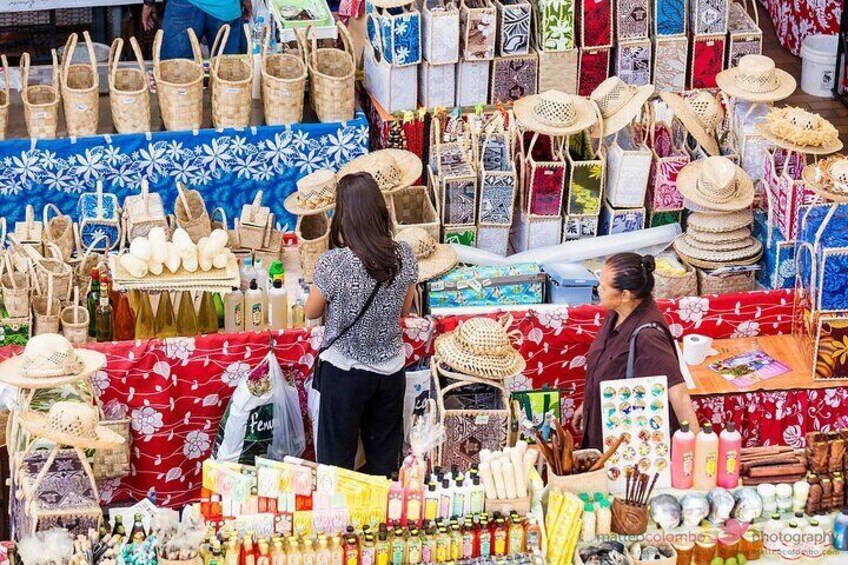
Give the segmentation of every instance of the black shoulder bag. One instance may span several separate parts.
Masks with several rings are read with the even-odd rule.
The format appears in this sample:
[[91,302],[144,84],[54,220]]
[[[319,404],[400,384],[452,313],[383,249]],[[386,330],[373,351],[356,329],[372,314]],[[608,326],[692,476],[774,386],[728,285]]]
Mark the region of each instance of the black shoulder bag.
[[335,342],[345,335],[361,320],[372,304],[379,290],[381,283],[377,282],[367,300],[353,321],[345,327],[331,340],[323,347],[319,349],[313,367],[313,373],[312,386],[314,390],[320,392],[321,365],[321,354],[331,347]]
[[629,348],[625,378],[630,379],[634,377],[636,349],[636,338],[640,331],[644,329],[654,329],[662,331],[668,338],[677,357],[677,349],[673,337],[667,327],[656,322],[651,322],[642,325],[636,328],[631,335],[629,341]]

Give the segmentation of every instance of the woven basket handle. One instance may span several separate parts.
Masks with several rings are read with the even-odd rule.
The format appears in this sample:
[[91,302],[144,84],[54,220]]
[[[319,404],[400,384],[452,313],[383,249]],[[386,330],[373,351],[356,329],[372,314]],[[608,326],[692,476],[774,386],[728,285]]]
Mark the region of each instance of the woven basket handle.
[[142,178],[140,184],[140,201],[141,199],[143,210],[147,211],[148,204],[149,198],[149,184],[147,178]]
[[161,48],[163,37],[163,31],[164,30],[160,29],[155,33],[152,49],[153,64],[154,74],[158,76],[161,59]]
[[118,37],[112,42],[110,47],[107,64],[109,71],[110,82],[113,86],[116,82],[116,77],[119,63],[123,50],[124,43],[122,38]]
[[78,33],[71,33],[68,38],[64,46],[61,67],[61,75],[62,87],[68,88],[67,77],[69,69],[78,41]]
[[246,53],[250,64],[248,65],[249,75],[252,79],[254,73],[253,58],[253,37],[250,26],[246,22],[243,26],[243,31],[245,35],[247,49]]
[[252,203],[251,208],[251,220],[255,214],[258,213],[262,203],[263,191],[259,190],[255,196]]
[[[63,257],[62,252],[58,245],[51,241],[44,241],[43,243],[45,247],[49,252],[50,257],[45,256],[45,259],[53,259],[59,261],[63,263],[63,270],[65,266]],[[48,255],[47,253],[44,255]]]
[[29,233],[34,227],[34,209],[32,205],[26,205],[25,212],[25,227],[27,231],[27,236]]
[[96,214],[97,214],[96,218],[100,219],[104,218],[103,195],[103,185],[101,180],[96,180],[96,199],[97,197]]
[[7,56],[3,53],[0,57],[0,64],[2,64],[3,73],[4,81],[4,90],[5,94],[6,104],[8,104],[10,100],[10,79],[9,70]]
[[216,75],[219,71],[220,65],[220,58],[223,54],[224,48],[229,38],[230,31],[230,27],[228,24],[224,24],[218,31],[214,40],[210,53],[211,61],[210,72]]
[[312,25],[308,25],[306,28],[305,35],[308,44],[311,40],[311,51],[309,56],[312,65],[316,68],[318,64],[317,55],[318,48],[317,35]]
[[200,45],[197,37],[192,27],[188,27],[186,30],[192,50],[193,55],[193,59],[196,65],[202,66],[202,57]]
[[60,80],[61,82],[59,62],[57,51],[54,49],[51,50],[53,70],[52,85],[56,92],[57,98],[60,94]]
[[7,251],[4,255],[4,262],[5,269],[9,274],[12,288],[17,289],[17,284],[15,278],[15,270],[11,260],[10,254]]
[[178,194],[178,198],[184,209],[188,220],[192,220],[193,218],[191,214],[190,206],[185,194],[186,187],[181,183],[177,183]]
[[[133,52],[135,56],[139,69],[146,78],[146,69],[144,59],[138,42],[134,36],[130,38],[130,45]],[[147,87],[147,82],[145,79],[144,84],[145,90]]]
[[[24,103],[28,103],[27,96],[30,62],[30,56],[28,52],[24,52],[20,58],[20,65],[22,81],[21,91],[21,95]],[[8,80],[4,81],[8,84]]]
[[93,87],[95,88],[99,87],[99,76],[96,57],[92,41],[88,31],[83,31],[83,37],[89,57],[90,66],[92,70],[93,82]]
[[215,219],[216,215],[220,215],[222,225],[224,230],[228,230],[228,219],[225,210],[221,207],[216,207],[210,215],[210,219],[213,220]]
[[344,24],[339,21],[337,23],[337,28],[341,37],[344,48],[344,51],[348,53],[351,57],[355,65],[355,58],[354,51],[352,47],[352,41],[350,36]]
[[260,52],[261,59],[264,67],[264,62],[267,55],[267,52],[270,46],[270,41],[272,29],[270,23],[264,27],[263,32],[263,37]]
[[53,212],[54,216],[55,217],[63,215],[56,205],[52,203],[49,203],[44,205],[42,217],[43,224],[43,228],[46,229],[49,223],[49,216],[48,212]]
[[5,217],[0,217],[0,250],[5,249],[6,245],[7,231],[7,221]]

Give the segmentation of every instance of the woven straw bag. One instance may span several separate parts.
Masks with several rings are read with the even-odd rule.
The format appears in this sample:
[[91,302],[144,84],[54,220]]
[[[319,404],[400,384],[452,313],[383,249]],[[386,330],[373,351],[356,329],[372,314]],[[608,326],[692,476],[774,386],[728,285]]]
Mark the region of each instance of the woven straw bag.
[[193,242],[197,243],[202,237],[206,237],[210,235],[212,230],[211,225],[211,220],[209,215],[203,198],[199,191],[192,189],[187,189],[184,184],[177,182],[178,195],[174,207],[175,214],[177,225],[187,231]]
[[98,268],[102,263],[106,263],[107,259],[106,254],[99,251],[103,249],[101,242],[108,239],[105,235],[98,235],[86,248],[82,244],[80,238],[79,228],[78,224],[74,223],[74,234],[79,256],[72,261],[72,267],[74,271],[73,284],[81,288],[87,296],[91,281],[91,276],[93,269]]
[[[102,181],[98,180],[96,184],[95,191],[81,194],[78,202],[78,208],[80,220],[80,240],[84,245],[89,246],[96,240],[102,241],[106,245],[101,249],[108,250],[117,248],[121,242],[121,216],[120,207],[116,195],[112,193],[104,193]],[[104,240],[99,239],[100,234],[107,236]]]
[[243,206],[238,226],[239,239],[241,247],[256,250],[265,248],[270,242],[270,235],[274,222],[274,214],[270,213],[270,208],[261,206],[263,191],[258,191],[252,203]]
[[330,220],[325,213],[297,217],[296,234],[301,272],[306,282],[311,283],[315,265],[319,257],[329,249]]
[[162,61],[160,56],[163,33],[160,29],[155,36],[153,48],[153,69],[162,120],[167,130],[195,130],[201,127],[203,119],[203,82],[204,74],[199,43],[191,27],[186,29],[192,49],[193,59],[175,59]]
[[126,196],[122,211],[124,223],[123,235],[126,241],[132,241],[135,237],[146,237],[153,227],[162,227],[167,234],[171,231],[167,220],[162,199],[158,193],[150,193],[147,179],[142,179],[140,193],[136,195]]
[[38,258],[31,263],[33,271],[33,277],[37,290],[36,294],[40,294],[44,290],[51,286],[54,294],[59,300],[69,300],[73,284],[73,268],[62,259],[61,251],[55,244],[47,242],[44,247],[52,257]]
[[424,186],[411,186],[394,191],[388,197],[391,203],[389,208],[392,222],[395,233],[410,227],[419,227],[426,230],[437,242],[440,237],[440,225],[438,213],[431,200],[428,188]]
[[719,294],[743,292],[751,291],[755,289],[756,276],[756,271],[746,271],[735,273],[714,274],[708,271],[696,267],[700,295]]
[[79,305],[79,287],[75,286],[73,290],[73,302],[61,310],[60,319],[63,334],[73,345],[82,345],[87,341],[89,325],[89,312],[87,308]]
[[135,56],[138,68],[126,67],[120,67],[119,63],[121,58],[124,43],[121,38],[116,38],[110,49],[108,66],[109,72],[109,81],[110,103],[114,128],[119,133],[137,133],[150,131],[151,112],[150,107],[150,96],[143,56],[136,38],[130,37],[130,45]]
[[[5,138],[8,122],[8,115],[10,100],[10,88],[8,80],[4,80],[4,86],[2,90],[0,90],[0,140],[4,140]],[[5,55],[0,55],[0,62],[2,65],[4,77],[9,77],[8,62]]]
[[[230,26],[226,24],[220,28],[216,36],[211,50],[212,58],[210,62],[210,86],[213,124],[218,128],[229,127],[243,128],[249,126],[252,108],[252,90],[254,69],[252,55],[225,55],[224,51],[230,32]],[[252,53],[252,37],[249,26],[245,24],[243,28],[248,44],[247,53]]]
[[37,248],[40,248],[43,237],[43,226],[41,222],[35,221],[35,215],[34,208],[30,205],[25,206],[25,218],[23,222],[16,222],[14,231],[11,235],[18,244],[25,245],[33,245]]
[[230,229],[226,212],[221,206],[214,209],[210,215],[210,221],[212,230],[221,229],[228,233],[228,242],[227,246],[234,250],[241,247],[239,239],[239,235],[237,229]]
[[[75,242],[73,230],[73,222],[70,216],[62,213],[56,205],[49,203],[44,206],[43,211],[42,223],[43,227],[43,242],[55,245],[61,253],[61,258],[64,262],[70,260],[75,248]],[[51,218],[49,216],[49,211],[55,215]]]
[[77,33],[72,33],[67,40],[63,53],[61,80],[61,90],[66,124],[69,135],[73,137],[91,136],[96,134],[99,120],[99,78],[96,59],[89,34],[86,30],[83,34],[89,58],[89,64],[71,64],[78,41]]
[[39,335],[47,333],[59,333],[60,327],[60,316],[62,308],[59,299],[55,298],[53,280],[52,276],[47,278],[46,295],[41,295],[42,290],[40,286],[38,277],[32,277],[35,284],[36,294],[32,300],[33,322],[33,335]]
[[105,419],[101,409],[101,418],[99,424],[124,437],[125,442],[118,447],[111,449],[100,449],[96,450],[92,464],[92,468],[95,479],[99,481],[107,479],[123,478],[129,475],[130,469],[130,448],[131,438],[130,429],[131,419],[127,418],[112,420]]
[[344,25],[340,21],[337,25],[344,49],[330,48],[319,48],[316,35],[311,26],[307,27],[306,35],[308,39],[311,33],[311,49],[309,55],[309,71],[311,79],[312,104],[320,122],[343,122],[351,120],[354,116],[355,102],[355,79],[356,65],[350,37]]
[[0,267],[4,272],[0,278],[0,292],[2,292],[3,302],[8,314],[11,318],[24,318],[29,316],[30,306],[29,300],[30,292],[30,280],[28,272],[22,272],[16,271],[12,263],[8,250],[4,255],[3,263]]
[[30,62],[30,53],[22,53],[20,62],[21,70],[21,95],[24,108],[24,115],[29,137],[33,139],[55,139],[57,134],[59,119],[60,87],[60,75],[56,51],[52,49],[53,69],[52,85],[28,85]]
[[681,265],[685,268],[685,273],[680,275],[673,275],[655,271],[654,276],[655,280],[654,297],[658,299],[673,299],[691,296],[696,296],[698,293],[698,278],[694,268],[686,263],[681,261]]
[[298,49],[297,53],[287,52],[272,54],[267,53],[270,41],[271,30],[269,26],[265,28],[261,56],[261,80],[264,117],[267,125],[284,125],[302,122],[307,75],[306,56],[307,50],[301,34],[295,33]]

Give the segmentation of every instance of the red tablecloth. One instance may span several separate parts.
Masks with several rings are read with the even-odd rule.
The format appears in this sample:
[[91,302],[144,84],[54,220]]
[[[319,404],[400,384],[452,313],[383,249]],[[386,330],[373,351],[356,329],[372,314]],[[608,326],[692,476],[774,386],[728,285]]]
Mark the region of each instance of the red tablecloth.
[[809,35],[820,34],[838,34],[842,4],[841,0],[760,0],[767,10],[773,22],[779,40],[782,46],[795,55],[799,57],[803,40]]
[[[105,403],[113,399],[126,404],[133,420],[132,475],[122,481],[107,481],[101,485],[101,497],[106,501],[141,498],[154,486],[163,505],[181,505],[197,497],[203,459],[207,457],[221,417],[237,381],[268,353],[273,338],[275,354],[286,372],[301,384],[311,366],[321,330],[310,332],[300,331],[230,334],[92,345],[107,354],[107,365],[93,379]],[[564,417],[569,418],[583,397],[585,355],[604,315],[599,307],[586,306],[560,309],[554,314],[519,313],[516,324],[522,334],[518,346],[528,361],[527,371],[509,385],[514,389],[538,388],[546,384],[572,390],[565,401]],[[687,298],[660,302],[676,337],[694,331],[720,338],[789,332],[792,326],[793,293],[782,290],[731,295]],[[736,395],[723,399],[698,400],[700,412],[710,418],[721,410],[733,411],[733,406],[764,406],[762,410],[747,413],[742,430],[749,442],[779,443],[801,425],[804,413],[814,418],[806,424],[818,427],[842,425],[836,419],[845,417],[848,409],[806,408],[815,405],[813,396],[802,408],[790,404],[805,391],[792,391],[784,414],[769,412],[763,401]],[[404,328],[406,353],[410,363],[424,356],[436,331],[446,331],[456,326],[458,318],[446,318],[435,322],[425,319],[407,319]],[[11,348],[3,349],[0,358],[14,353]],[[839,392],[841,399],[848,395],[848,389]],[[757,431],[762,419],[769,420]]]

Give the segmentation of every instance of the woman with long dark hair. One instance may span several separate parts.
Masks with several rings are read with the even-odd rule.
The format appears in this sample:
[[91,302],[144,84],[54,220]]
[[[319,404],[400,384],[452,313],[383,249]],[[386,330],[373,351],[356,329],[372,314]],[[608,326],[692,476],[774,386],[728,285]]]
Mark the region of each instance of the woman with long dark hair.
[[338,183],[335,211],[331,222],[329,251],[318,259],[313,276],[313,284],[305,306],[306,318],[315,319],[325,315],[325,330],[320,356],[319,374],[315,375],[321,395],[317,444],[317,458],[320,463],[353,469],[360,436],[366,455],[365,473],[386,476],[399,469],[403,440],[403,406],[405,390],[404,358],[400,319],[410,311],[418,276],[418,265],[410,245],[393,241],[389,215],[383,195],[370,173],[353,173],[342,177]]

